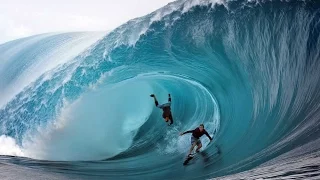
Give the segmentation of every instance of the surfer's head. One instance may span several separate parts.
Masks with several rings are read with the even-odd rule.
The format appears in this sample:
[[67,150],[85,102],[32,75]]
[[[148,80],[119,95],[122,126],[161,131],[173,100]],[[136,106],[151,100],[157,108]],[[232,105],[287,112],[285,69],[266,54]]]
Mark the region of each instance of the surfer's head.
[[200,124],[199,129],[201,131],[203,131],[204,127],[204,124]]

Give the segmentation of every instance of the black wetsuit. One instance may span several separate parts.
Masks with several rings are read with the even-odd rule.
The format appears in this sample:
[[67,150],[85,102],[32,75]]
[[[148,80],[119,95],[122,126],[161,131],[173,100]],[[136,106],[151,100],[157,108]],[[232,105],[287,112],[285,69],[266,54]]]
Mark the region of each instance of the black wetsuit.
[[[155,105],[163,110],[163,112],[162,116],[165,120],[166,116],[167,118],[168,116],[171,121],[171,124],[173,124],[173,119],[171,111],[171,109],[170,105],[164,106],[165,105],[160,105],[160,107],[158,101],[155,101]],[[171,103],[171,97],[168,98],[169,103]]]
[[211,141],[212,139],[208,133],[204,128],[202,132],[201,132],[199,128],[196,128],[196,129],[184,132],[183,134],[190,133],[192,133],[192,136],[197,139],[198,139],[205,134]]

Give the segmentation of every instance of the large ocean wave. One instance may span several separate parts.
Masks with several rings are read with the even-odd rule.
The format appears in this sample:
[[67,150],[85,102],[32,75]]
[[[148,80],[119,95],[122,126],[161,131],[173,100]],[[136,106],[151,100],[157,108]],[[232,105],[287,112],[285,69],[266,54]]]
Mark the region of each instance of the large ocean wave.
[[[319,153],[319,140],[320,74],[320,41],[319,37],[320,23],[320,4],[315,1],[248,1],[181,0],[172,3],[146,16],[132,20],[108,33],[80,33],[46,34],[14,41],[0,45],[0,95],[0,155],[0,162],[6,163],[9,168],[20,166],[41,170],[42,175],[58,172],[62,179],[74,177],[82,179],[103,178],[133,179],[137,178],[158,179],[187,179],[210,178],[232,174],[255,168],[253,170],[226,178],[252,178],[289,176],[300,174],[302,178],[319,176]],[[201,122],[214,140],[211,144],[206,137],[201,138],[207,158],[196,158],[190,166],[183,167],[182,163],[190,144],[190,135],[179,136],[179,132],[196,128]],[[168,128],[150,96],[154,92],[161,104],[166,102],[168,92],[172,97],[173,125]],[[274,169],[281,165],[282,169],[276,173]],[[289,165],[297,162],[296,169]],[[310,161],[296,162],[304,158]]]

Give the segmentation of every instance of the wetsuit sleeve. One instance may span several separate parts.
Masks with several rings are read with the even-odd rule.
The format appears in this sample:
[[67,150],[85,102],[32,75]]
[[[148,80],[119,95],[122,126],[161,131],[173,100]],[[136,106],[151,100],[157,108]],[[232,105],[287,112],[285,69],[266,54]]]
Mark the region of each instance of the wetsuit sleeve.
[[206,136],[207,136],[211,141],[212,139],[208,133],[209,132],[205,131]]
[[158,107],[159,104],[157,100],[155,100],[155,105]]
[[168,98],[168,102],[171,102],[171,96],[169,94]]
[[185,132],[181,134],[183,135],[188,133],[192,133],[194,131],[192,130],[188,131]]

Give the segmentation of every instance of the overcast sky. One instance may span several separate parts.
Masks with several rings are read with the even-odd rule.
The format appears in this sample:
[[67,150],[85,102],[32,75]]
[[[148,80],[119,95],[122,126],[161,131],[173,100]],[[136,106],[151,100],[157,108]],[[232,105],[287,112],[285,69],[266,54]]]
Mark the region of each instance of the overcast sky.
[[131,19],[148,14],[174,0],[0,0],[0,44],[12,40],[32,35],[50,32],[81,31],[104,31],[111,30]]

